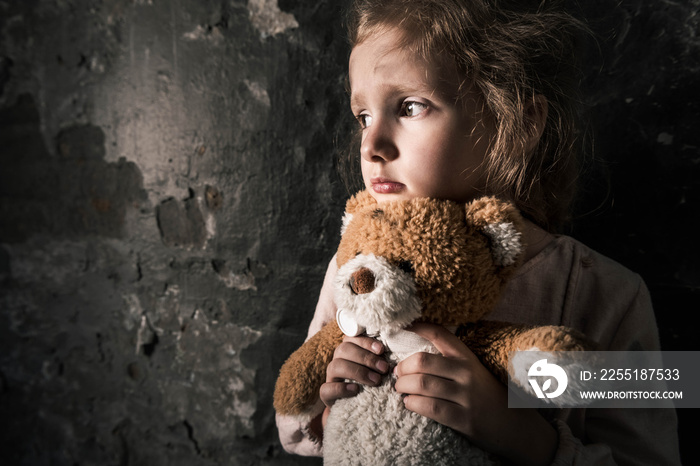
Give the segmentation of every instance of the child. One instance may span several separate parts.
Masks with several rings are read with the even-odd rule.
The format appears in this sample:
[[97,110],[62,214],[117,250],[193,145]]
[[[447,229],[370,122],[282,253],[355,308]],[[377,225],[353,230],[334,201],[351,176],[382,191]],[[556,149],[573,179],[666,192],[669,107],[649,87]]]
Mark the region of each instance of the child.
[[[658,334],[649,298],[641,278],[569,237],[552,235],[551,229],[565,218],[576,178],[576,134],[569,61],[573,51],[572,31],[578,27],[574,19],[543,2],[530,8],[523,3],[486,0],[355,0],[350,12],[349,29],[352,51],[349,63],[350,105],[361,127],[360,162],[364,186],[378,202],[419,197],[434,197],[466,202],[482,194],[494,194],[514,201],[527,219],[525,263],[509,283],[503,297],[488,319],[544,325],[564,325],[578,329],[606,350],[658,350]],[[396,390],[404,395],[405,407],[455,429],[483,448],[515,464],[679,464],[674,410],[635,410],[571,409],[543,411],[507,408],[506,390],[456,337],[440,326],[416,325],[413,331],[433,342],[442,355],[415,354],[396,366]],[[322,445],[322,426],[336,399],[356,395],[359,385],[344,380],[375,386],[390,368],[381,356],[384,350],[380,342],[366,337],[346,338],[336,351],[319,394],[318,417],[307,426],[279,415],[277,419],[282,443],[289,452],[319,456]],[[331,260],[308,336],[312,335],[335,316],[331,283],[337,267]]]

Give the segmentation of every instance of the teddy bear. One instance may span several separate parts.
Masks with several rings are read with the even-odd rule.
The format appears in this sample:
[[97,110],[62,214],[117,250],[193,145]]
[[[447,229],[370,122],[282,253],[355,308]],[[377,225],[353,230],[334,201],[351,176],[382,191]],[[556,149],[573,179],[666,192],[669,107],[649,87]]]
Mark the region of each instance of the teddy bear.
[[[455,333],[496,377],[506,384],[509,376],[508,356],[510,352],[522,350],[557,351],[585,350],[588,344],[583,336],[568,328],[553,326],[530,326],[491,321],[483,319],[495,306],[508,279],[521,264],[524,250],[522,238],[523,218],[511,203],[492,197],[483,197],[464,204],[443,200],[425,198],[377,203],[368,191],[361,191],[347,202],[336,260],[338,268],[334,283],[334,298],[337,309],[336,320],[330,322],[292,354],[282,367],[275,387],[274,406],[279,414],[294,417],[304,424],[323,411],[318,392],[325,380],[327,367],[344,336],[366,335],[379,339],[387,349],[385,355],[391,367],[418,351],[437,353],[432,343],[405,329],[415,322],[427,322],[442,325]],[[323,435],[323,455],[325,465],[478,465],[497,464],[497,460],[451,429],[406,409],[399,394],[393,388],[395,379],[390,370],[378,387],[362,387],[356,396],[339,400],[332,406]],[[527,381],[520,379],[522,388],[527,390]]]

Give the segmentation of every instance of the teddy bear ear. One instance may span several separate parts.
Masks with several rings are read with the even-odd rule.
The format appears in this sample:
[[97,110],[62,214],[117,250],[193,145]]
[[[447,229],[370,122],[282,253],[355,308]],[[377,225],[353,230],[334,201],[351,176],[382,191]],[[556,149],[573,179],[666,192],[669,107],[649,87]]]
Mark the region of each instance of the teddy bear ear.
[[483,232],[491,239],[492,253],[494,261],[498,266],[507,267],[516,263],[521,256],[524,250],[523,244],[521,240],[521,233],[517,230],[512,222],[500,222],[502,223],[489,224],[484,227]]
[[347,201],[344,215],[343,216],[341,228],[341,236],[344,234],[355,213],[368,206],[376,205],[376,201],[367,190],[363,190],[354,195]]
[[368,206],[375,205],[377,202],[371,195],[368,191],[364,190],[359,192],[353,196],[347,201],[346,205],[345,212],[352,214]]
[[341,232],[341,236],[344,235],[347,228],[353,218],[353,214],[351,213],[345,212],[342,219]]
[[518,262],[525,249],[522,239],[523,220],[518,210],[512,203],[492,197],[483,197],[468,203],[466,207],[466,217],[467,223],[473,225],[490,239],[492,248],[492,255],[496,264],[502,267],[508,267]]

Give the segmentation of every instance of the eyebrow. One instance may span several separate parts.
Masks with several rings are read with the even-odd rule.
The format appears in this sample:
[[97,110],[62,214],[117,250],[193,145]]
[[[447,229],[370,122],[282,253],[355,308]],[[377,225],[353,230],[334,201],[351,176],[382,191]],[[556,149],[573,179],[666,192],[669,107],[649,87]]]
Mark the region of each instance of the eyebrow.
[[[385,83],[379,85],[380,90],[383,99],[390,99],[400,95],[409,95],[413,94],[433,96],[441,94],[438,88],[427,86],[423,83],[415,85],[409,85]],[[350,103],[351,107],[363,106],[364,102],[364,95],[353,92],[351,88],[349,88],[350,94]]]

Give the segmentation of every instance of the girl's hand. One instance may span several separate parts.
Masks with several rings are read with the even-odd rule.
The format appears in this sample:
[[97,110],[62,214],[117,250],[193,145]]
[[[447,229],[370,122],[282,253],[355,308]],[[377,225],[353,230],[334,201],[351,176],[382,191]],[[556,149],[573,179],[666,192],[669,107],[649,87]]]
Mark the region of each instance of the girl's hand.
[[[336,400],[356,395],[359,389],[358,383],[363,385],[376,386],[381,381],[382,375],[387,373],[389,366],[382,356],[385,347],[377,340],[367,337],[349,337],[345,336],[343,341],[335,350],[333,360],[328,364],[326,382],[320,387],[320,398],[327,407],[331,407]],[[347,384],[346,379],[355,381]]]
[[456,430],[484,449],[522,464],[551,464],[557,445],[557,434],[554,428],[534,410],[507,408],[507,388],[491,374],[461,340],[442,327],[430,324],[415,324],[410,330],[431,342],[441,354],[417,353],[407,358],[396,366],[395,373],[398,378],[395,385],[397,392],[406,395],[404,401],[406,408]]

